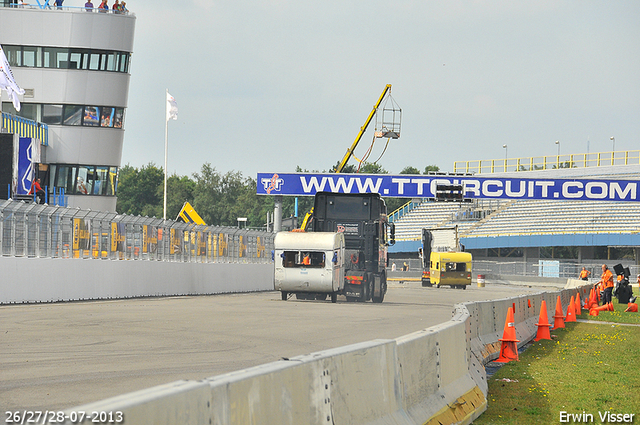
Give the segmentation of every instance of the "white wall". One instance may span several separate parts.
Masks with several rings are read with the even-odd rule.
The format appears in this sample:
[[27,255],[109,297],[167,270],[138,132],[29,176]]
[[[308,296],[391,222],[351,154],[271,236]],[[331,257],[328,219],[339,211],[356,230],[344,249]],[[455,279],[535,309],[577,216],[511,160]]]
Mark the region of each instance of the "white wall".
[[203,263],[186,263],[128,260],[60,259],[9,257],[0,257],[0,304],[119,298],[154,296],[187,295],[261,291],[273,290],[273,264]]

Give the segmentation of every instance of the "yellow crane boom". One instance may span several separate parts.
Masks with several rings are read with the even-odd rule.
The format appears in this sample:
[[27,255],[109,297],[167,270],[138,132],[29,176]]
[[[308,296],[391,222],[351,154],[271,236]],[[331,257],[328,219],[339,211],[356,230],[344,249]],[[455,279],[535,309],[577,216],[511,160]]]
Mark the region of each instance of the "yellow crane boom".
[[341,172],[352,155],[359,142],[363,135],[366,131],[371,121],[375,115],[383,100],[387,94],[391,89],[391,84],[387,84],[379,98],[377,102],[370,113],[352,145],[347,151],[345,155],[335,171],[337,173]]

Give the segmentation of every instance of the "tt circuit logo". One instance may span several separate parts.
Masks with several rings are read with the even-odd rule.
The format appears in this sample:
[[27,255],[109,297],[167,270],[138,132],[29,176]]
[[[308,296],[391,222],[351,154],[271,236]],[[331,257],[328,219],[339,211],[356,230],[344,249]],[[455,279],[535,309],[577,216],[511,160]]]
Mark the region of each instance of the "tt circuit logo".
[[278,174],[274,174],[271,178],[264,178],[260,180],[267,194],[271,194],[272,191],[280,192],[281,188],[284,183],[284,179],[280,178]]

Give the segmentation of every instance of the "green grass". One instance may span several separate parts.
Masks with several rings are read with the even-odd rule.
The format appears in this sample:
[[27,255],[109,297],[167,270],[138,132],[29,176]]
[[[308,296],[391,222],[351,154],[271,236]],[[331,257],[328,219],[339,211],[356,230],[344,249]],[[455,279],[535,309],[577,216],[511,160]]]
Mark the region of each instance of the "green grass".
[[[604,321],[620,323],[640,323],[640,313],[624,313],[625,305],[618,305],[614,300],[615,312],[601,312],[598,317],[589,316],[585,310],[577,319],[589,319],[588,323],[567,323],[565,329],[551,330],[552,340],[533,341],[520,356],[520,361],[507,363],[489,378],[488,410],[473,424],[561,424],[560,412],[579,415],[585,413],[593,415],[592,423],[601,423],[599,413],[634,414],[633,423],[640,423],[640,327],[600,323]],[[567,423],[579,423],[570,419]]]

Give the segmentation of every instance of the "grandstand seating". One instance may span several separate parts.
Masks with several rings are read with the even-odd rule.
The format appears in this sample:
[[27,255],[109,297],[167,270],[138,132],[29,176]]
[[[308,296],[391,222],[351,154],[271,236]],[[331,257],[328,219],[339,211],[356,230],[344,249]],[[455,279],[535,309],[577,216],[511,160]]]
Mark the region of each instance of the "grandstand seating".
[[[640,204],[627,202],[531,200],[520,200],[494,204],[490,210],[478,205],[451,203],[441,203],[425,201],[396,222],[396,240],[420,240],[422,228],[452,227],[457,224],[460,237],[477,237],[554,234],[615,233],[640,233]],[[467,215],[476,211],[484,214],[471,221]]]
[[[420,241],[422,228],[452,227],[457,224],[459,238],[487,238],[515,236],[617,234],[639,235],[640,231],[640,202],[621,202],[566,200],[512,200],[508,201],[492,200],[476,200],[472,203],[438,202],[425,200],[394,222],[396,227],[396,239],[400,241]],[[584,175],[575,177],[598,176],[632,177],[637,178],[640,173],[637,167],[621,167],[601,167],[597,171],[585,170]],[[536,173],[538,177],[543,175],[549,177],[560,176],[568,170],[550,170]]]

